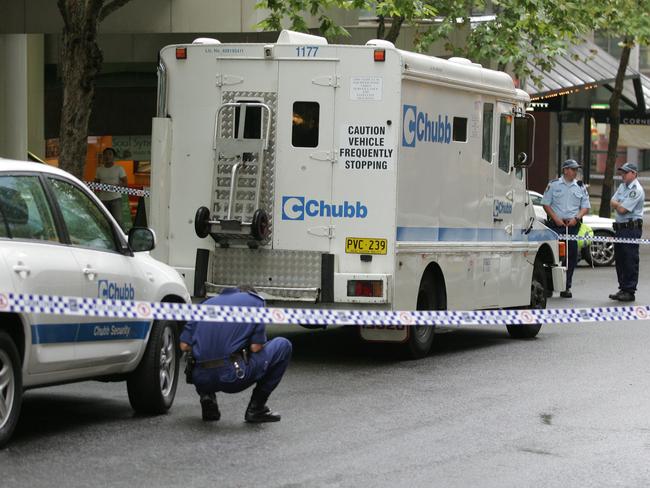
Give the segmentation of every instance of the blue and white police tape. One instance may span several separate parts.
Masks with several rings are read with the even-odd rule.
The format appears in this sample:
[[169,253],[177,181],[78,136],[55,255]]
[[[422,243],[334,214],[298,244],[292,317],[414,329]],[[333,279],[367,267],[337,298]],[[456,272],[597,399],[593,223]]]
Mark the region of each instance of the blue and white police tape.
[[614,243],[633,244],[646,245],[650,244],[650,239],[642,239],[624,238],[616,237],[594,236],[586,236],[570,235],[566,236],[562,234],[558,234],[558,240],[563,241],[567,240],[572,241],[605,242],[606,243]]
[[87,186],[91,189],[96,190],[107,191],[117,193],[121,193],[133,196],[140,196],[147,197],[151,195],[149,190],[138,189],[120,186],[111,185],[102,183],[92,182],[85,182]]
[[7,293],[0,293],[0,312],[7,312],[147,320],[200,321],[231,323],[251,322],[269,324],[314,325],[401,326],[427,325],[434,326],[505,325],[548,324],[560,324],[594,322],[650,320],[650,306],[625,306],[567,309],[493,310],[471,311],[405,311],[296,309],[224,306],[134,301],[122,301],[93,298]]

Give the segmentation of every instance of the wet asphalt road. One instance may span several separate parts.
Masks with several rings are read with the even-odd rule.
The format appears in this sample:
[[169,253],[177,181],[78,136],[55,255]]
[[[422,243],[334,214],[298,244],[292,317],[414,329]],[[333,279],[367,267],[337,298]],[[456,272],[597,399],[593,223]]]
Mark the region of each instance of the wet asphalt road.
[[[182,383],[170,414],[152,418],[134,416],[129,406],[125,385],[90,382],[27,392],[22,415],[12,443],[0,455],[0,487],[101,486],[132,487],[342,486],[547,487],[603,486],[642,487],[650,483],[650,322],[626,322],[544,326],[535,341],[510,340],[504,328],[473,328],[437,335],[433,353],[421,361],[401,361],[387,351],[358,343],[354,330],[308,331],[288,328],[272,329],[292,339],[295,357],[284,380],[268,404],[283,414],[281,423],[253,426],[242,422],[249,393],[219,396],[223,420],[209,424],[202,423],[197,399],[190,386]],[[574,282],[574,300],[551,299],[549,307],[612,305],[606,295],[616,290],[615,269],[579,267]],[[650,304],[650,249],[642,251],[642,282],[636,303]]]

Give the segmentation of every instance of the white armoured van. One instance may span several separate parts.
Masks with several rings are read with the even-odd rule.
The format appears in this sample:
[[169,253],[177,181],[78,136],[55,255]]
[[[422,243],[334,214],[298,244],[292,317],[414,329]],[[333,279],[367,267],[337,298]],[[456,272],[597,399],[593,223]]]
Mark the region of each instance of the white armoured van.
[[[197,292],[217,293],[225,286],[251,284],[272,303],[305,307],[392,309],[396,310],[543,307],[552,291],[564,289],[564,269],[559,264],[556,235],[536,221],[526,191],[526,168],[531,159],[532,118],[524,112],[529,95],[515,88],[511,77],[457,57],[447,60],[399,50],[386,41],[370,41],[364,46],[328,45],[325,38],[283,31],[275,44],[222,44],[215,40],[166,47],[160,52],[158,114],[153,123],[151,223],[161,239],[157,256],[180,271]],[[365,339],[403,342],[415,356],[428,352],[433,335],[430,328],[396,326],[389,329],[365,328],[360,332]],[[510,327],[512,336],[535,336],[540,326]]]

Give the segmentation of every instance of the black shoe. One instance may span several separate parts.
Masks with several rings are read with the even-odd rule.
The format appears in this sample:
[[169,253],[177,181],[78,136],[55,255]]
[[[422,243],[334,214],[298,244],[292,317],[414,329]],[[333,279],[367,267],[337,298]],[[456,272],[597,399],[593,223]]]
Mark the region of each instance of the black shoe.
[[249,404],[249,405],[245,413],[245,421],[249,423],[255,423],[276,422],[281,420],[281,415],[275,412],[273,412],[265,405],[260,407]]
[[251,398],[245,413],[245,421],[251,423],[276,422],[281,420],[281,415],[271,411],[266,405],[270,393],[262,391],[257,387],[253,390]]
[[562,291],[560,293],[560,297],[565,298],[572,298],[572,293],[570,289],[566,289],[568,290]]
[[613,300],[619,300],[620,298],[621,293],[623,293],[623,290],[620,290],[617,292],[609,295],[609,298]]
[[633,292],[622,290],[618,295],[617,301],[618,300],[624,302],[630,302],[635,301],[635,295]]
[[211,394],[207,395],[201,395],[200,400],[201,407],[202,411],[202,421],[216,421],[220,420],[221,415],[217,403],[215,394]]

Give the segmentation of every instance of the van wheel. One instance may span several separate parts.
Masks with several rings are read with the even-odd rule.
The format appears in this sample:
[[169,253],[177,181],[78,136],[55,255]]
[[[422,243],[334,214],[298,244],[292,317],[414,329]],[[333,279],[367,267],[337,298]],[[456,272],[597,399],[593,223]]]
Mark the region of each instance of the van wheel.
[[[545,309],[547,300],[545,281],[545,275],[543,265],[540,261],[536,261],[533,272],[531,287],[531,292],[530,309]],[[508,332],[512,338],[523,339],[535,338],[541,328],[541,324],[531,324],[529,325],[507,325]]]
[[[409,336],[404,346],[406,356],[413,359],[418,359],[426,356],[429,352],[433,343],[434,337],[434,326],[426,325],[414,325],[409,327]],[[417,310],[436,310],[439,308],[437,303],[434,284],[428,281],[423,281],[418,292],[417,306]]]
[[147,346],[143,357],[137,368],[127,379],[127,388],[129,400],[132,407],[136,412],[144,414],[162,414],[170,408],[174,399],[178,381],[179,365],[179,354],[177,346],[177,340],[176,323],[171,321],[154,321]]
[[21,408],[23,391],[22,386],[22,370],[19,355],[16,347],[10,336],[4,332],[0,332],[0,448],[4,447],[9,440],[16,426]]

